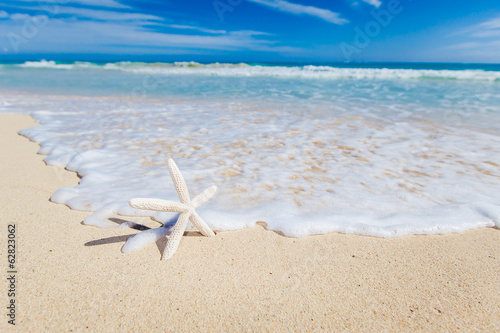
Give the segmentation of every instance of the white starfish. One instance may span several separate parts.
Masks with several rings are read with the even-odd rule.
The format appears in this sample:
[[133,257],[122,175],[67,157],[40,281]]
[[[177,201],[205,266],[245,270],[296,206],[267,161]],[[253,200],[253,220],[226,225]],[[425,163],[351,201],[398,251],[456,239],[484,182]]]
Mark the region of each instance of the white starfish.
[[[215,193],[218,188],[214,185],[206,189],[192,200],[190,198],[187,186],[183,177],[173,159],[168,159],[168,169],[181,202],[175,202],[167,200],[148,198],[135,198],[130,200],[129,205],[134,208],[145,210],[161,211],[166,212],[178,212],[180,215],[175,225],[165,248],[162,258],[163,260],[171,258],[176,251],[186,228],[188,220],[205,236],[215,236],[214,233],[197,213],[195,209],[210,199]],[[165,226],[164,227],[148,230],[137,235],[127,241],[122,250],[124,253],[136,247],[131,243],[148,243],[156,240],[166,235],[167,233]]]

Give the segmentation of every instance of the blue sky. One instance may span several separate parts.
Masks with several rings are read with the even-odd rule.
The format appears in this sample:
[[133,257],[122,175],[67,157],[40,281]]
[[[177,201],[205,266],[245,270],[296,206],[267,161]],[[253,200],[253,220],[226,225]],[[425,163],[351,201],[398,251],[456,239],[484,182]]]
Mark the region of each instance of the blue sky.
[[500,63],[500,3],[496,0],[461,1],[457,0],[341,0],[337,1],[315,0],[197,0],[190,1],[156,0],[135,1],[120,0],[22,0],[18,1],[0,1],[0,59],[20,59],[37,58],[77,60],[135,60],[156,61],[191,60],[195,61],[296,62],[363,62],[367,61],[396,62],[447,62]]

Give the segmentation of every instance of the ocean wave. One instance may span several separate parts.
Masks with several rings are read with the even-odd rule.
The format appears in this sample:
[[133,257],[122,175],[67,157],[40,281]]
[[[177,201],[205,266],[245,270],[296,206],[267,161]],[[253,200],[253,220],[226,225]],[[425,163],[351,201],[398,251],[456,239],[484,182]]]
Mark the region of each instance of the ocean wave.
[[[383,237],[393,237],[411,234],[430,234],[459,232],[474,228],[500,226],[500,173],[500,135],[418,120],[392,121],[388,109],[384,121],[363,116],[363,110],[369,108],[373,101],[366,101],[361,109],[348,108],[346,116],[317,118],[314,113],[287,110],[267,109],[264,104],[235,103],[231,100],[211,101],[143,101],[138,108],[117,109],[115,98],[86,98],[70,96],[0,96],[13,105],[5,109],[45,110],[31,113],[42,125],[19,132],[42,145],[39,154],[46,154],[45,162],[78,172],[82,179],[76,188],[60,188],[50,199],[76,209],[96,212],[85,219],[84,224],[108,227],[115,216],[150,216],[165,224],[172,215],[134,210],[127,204],[133,197],[155,197],[168,200],[178,200],[165,166],[170,156],[176,160],[194,194],[215,183],[219,188],[217,194],[203,210],[203,216],[214,230],[230,230],[253,226],[256,221],[266,221],[268,228],[294,237],[333,232],[340,232]],[[488,122],[495,123],[497,118],[490,118]]]
[[26,61],[25,63],[16,65],[16,66],[24,68],[38,68],[61,69],[67,69],[67,70],[83,68],[97,68],[102,67],[95,63],[88,62],[84,62],[62,63],[58,63],[54,61],[41,60],[39,61]]
[[220,63],[203,64],[195,62],[154,63],[134,62],[121,62],[100,64],[88,62],[60,63],[53,61],[42,60],[35,62],[28,61],[17,66],[24,68],[39,68],[62,69],[68,70],[88,68],[106,70],[117,70],[140,74],[171,75],[200,75],[230,77],[266,77],[289,78],[324,79],[398,80],[442,80],[467,81],[500,82],[500,71],[488,71],[480,69],[453,70],[445,69],[441,70],[431,69],[401,69],[379,68],[343,68],[339,67],[310,65],[300,66],[265,66],[259,65]]

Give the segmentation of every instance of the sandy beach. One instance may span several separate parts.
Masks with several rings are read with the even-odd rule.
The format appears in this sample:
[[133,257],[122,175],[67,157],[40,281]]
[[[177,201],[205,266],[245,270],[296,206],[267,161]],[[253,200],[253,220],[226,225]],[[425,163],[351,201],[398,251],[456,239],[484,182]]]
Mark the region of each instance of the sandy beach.
[[[120,252],[124,242],[139,231],[129,228],[102,229],[81,224],[82,220],[91,213],[72,210],[49,200],[53,192],[62,186],[75,186],[79,180],[76,174],[57,167],[46,166],[41,155],[36,154],[40,146],[17,134],[19,130],[37,125],[31,117],[23,115],[0,115],[1,153],[2,250],[0,254],[3,270],[7,273],[7,225],[16,224],[16,327],[7,324],[8,282],[3,279],[2,302],[3,313],[0,330],[15,329],[22,332],[117,331],[173,332],[178,331],[292,332],[345,331],[353,332],[400,331],[412,332],[461,331],[500,332],[500,229],[486,228],[455,234],[428,236],[408,236],[392,239],[335,234],[297,238],[284,237],[259,225],[251,229],[216,233],[216,237],[206,238],[194,231],[187,233],[174,257],[168,261],[159,261],[166,241],[126,255]],[[151,227],[159,224],[144,219],[143,224]]]

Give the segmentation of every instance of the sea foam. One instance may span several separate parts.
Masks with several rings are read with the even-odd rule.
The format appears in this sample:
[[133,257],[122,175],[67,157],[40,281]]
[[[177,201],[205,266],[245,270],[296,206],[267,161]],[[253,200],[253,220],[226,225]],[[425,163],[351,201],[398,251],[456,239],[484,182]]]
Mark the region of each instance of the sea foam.
[[[168,213],[146,212],[131,208],[127,202],[134,197],[150,197],[178,200],[166,167],[167,158],[174,158],[184,175],[192,196],[214,183],[220,188],[216,196],[198,211],[214,230],[230,230],[253,226],[258,221],[265,221],[270,229],[292,236],[339,232],[385,237],[455,232],[500,224],[500,152],[498,88],[496,84],[431,82],[427,81],[402,83],[398,79],[363,82],[357,79],[326,82],[264,77],[227,79],[222,75],[204,81],[203,75],[171,76],[162,69],[154,75],[164,75],[172,84],[159,89],[156,95],[137,98],[105,96],[94,97],[2,92],[1,112],[29,112],[43,125],[20,131],[24,135],[40,144],[47,164],[65,166],[82,177],[79,185],[73,188],[62,188],[52,195],[52,201],[65,204],[74,209],[96,212],[85,219],[85,223],[105,227],[116,225],[111,218],[118,216],[150,216],[163,223],[171,222],[175,215]],[[130,76],[105,76],[115,87],[135,77],[141,82],[146,74],[119,70]],[[102,67],[87,69],[89,79],[95,77],[92,71],[103,71]],[[190,70],[189,65],[176,64],[173,69]],[[58,72],[61,68],[46,68]]]
[[114,70],[142,74],[152,73],[158,75],[200,75],[234,77],[254,77],[259,76],[285,78],[335,79],[360,79],[383,80],[448,80],[500,82],[500,71],[487,71],[479,69],[461,70],[405,69],[373,68],[341,68],[333,66],[317,66],[313,65],[297,66],[267,66],[240,64],[222,64],[218,63],[208,64],[202,64],[194,62],[159,63],[145,63],[123,62],[100,64],[87,62],[59,63],[52,61],[41,60],[34,62],[29,61],[17,66],[27,68],[73,69],[92,68],[99,68],[105,70]]

